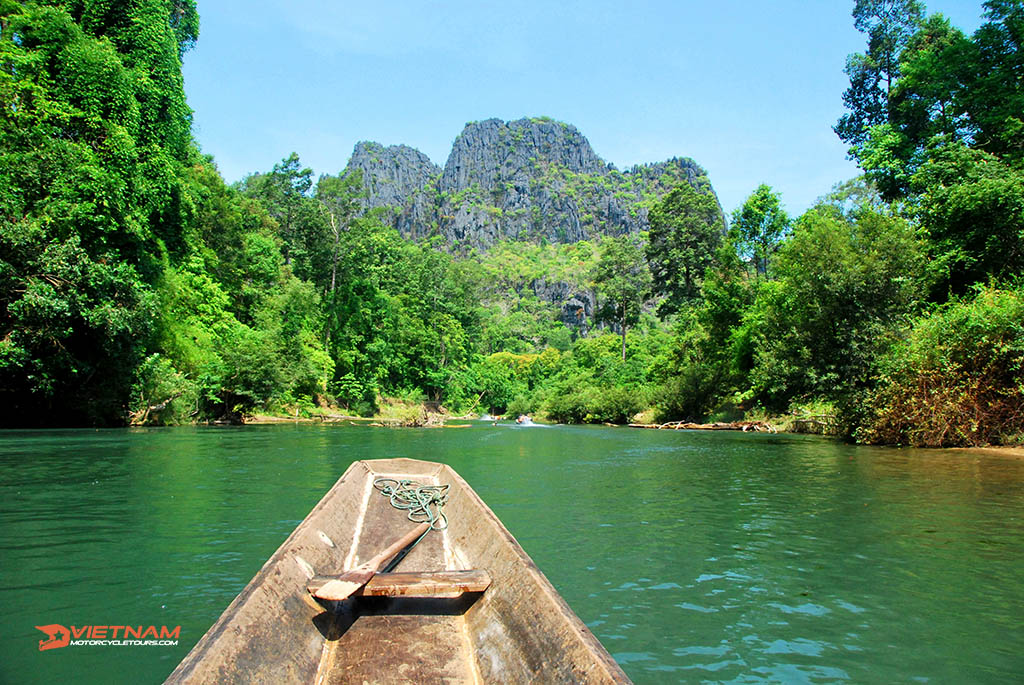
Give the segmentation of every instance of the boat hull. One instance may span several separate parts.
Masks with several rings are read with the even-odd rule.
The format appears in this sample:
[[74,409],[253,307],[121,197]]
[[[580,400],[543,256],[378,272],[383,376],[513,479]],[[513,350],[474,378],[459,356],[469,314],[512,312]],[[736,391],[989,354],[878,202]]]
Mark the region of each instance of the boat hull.
[[[356,461],[294,531],[169,677],[167,682],[341,683],[406,682],[481,682],[485,683],[570,682],[618,683],[630,681],[585,625],[580,621],[492,511],[454,470],[443,464],[407,459]],[[377,477],[405,478],[427,484],[449,484],[448,529],[431,532],[402,562],[399,571],[483,570],[492,580],[488,590],[450,598],[361,597],[336,603],[317,603],[305,589],[314,574],[338,574],[365,562],[414,525],[372,486]]]

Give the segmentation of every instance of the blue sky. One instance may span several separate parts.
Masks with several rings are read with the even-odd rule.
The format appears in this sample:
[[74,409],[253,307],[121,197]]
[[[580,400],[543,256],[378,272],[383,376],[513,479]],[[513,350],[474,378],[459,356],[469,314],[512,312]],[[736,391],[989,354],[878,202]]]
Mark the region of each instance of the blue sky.
[[[621,168],[688,155],[706,168],[724,209],[730,213],[762,181],[777,189],[791,214],[799,214],[836,183],[858,174],[830,127],[843,112],[841,95],[848,82],[842,70],[848,53],[864,50],[865,38],[852,27],[852,0],[587,1],[443,2],[350,2],[346,0],[198,0],[202,31],[196,48],[185,56],[185,85],[195,122],[194,133],[204,152],[212,154],[226,180],[234,181],[253,171],[265,171],[293,151],[318,174],[340,172],[360,139],[415,147],[443,166],[455,137],[469,120],[547,116],[576,125],[601,157]],[[970,33],[982,22],[981,0],[933,0],[926,5]]]

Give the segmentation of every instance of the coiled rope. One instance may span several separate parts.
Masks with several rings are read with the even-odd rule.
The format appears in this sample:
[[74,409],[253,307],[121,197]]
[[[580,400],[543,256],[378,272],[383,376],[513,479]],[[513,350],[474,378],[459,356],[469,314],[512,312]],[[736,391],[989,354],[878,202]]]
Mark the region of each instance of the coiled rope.
[[376,478],[373,485],[381,494],[389,498],[392,506],[398,509],[407,511],[408,520],[418,523],[429,523],[429,527],[415,542],[400,553],[381,570],[388,573],[432,530],[442,531],[448,527],[448,520],[442,509],[448,499],[449,484],[441,485],[425,485],[415,481],[389,478]]

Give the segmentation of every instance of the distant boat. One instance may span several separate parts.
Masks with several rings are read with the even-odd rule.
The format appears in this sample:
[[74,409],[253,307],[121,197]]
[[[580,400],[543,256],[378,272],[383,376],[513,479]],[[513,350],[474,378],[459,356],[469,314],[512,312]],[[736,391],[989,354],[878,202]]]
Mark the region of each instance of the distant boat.
[[516,423],[520,425],[533,425],[532,419],[527,415],[519,415],[516,420]]
[[[355,461],[262,568],[168,678],[168,682],[356,683],[405,682],[535,683],[540,682],[629,683],[626,675],[560,596],[497,517],[454,470],[443,464],[407,459]],[[400,571],[375,574],[347,600],[315,599],[311,593],[332,596],[326,589],[344,572],[349,580],[374,557],[389,555],[420,531],[373,486],[382,477],[450,486],[444,510],[449,527],[429,532],[401,562]]]

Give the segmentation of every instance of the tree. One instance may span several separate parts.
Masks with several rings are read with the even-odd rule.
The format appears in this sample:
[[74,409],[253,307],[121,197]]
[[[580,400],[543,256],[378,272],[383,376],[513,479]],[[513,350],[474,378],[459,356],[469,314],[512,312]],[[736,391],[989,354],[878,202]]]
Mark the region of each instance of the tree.
[[[851,146],[851,155],[855,157],[888,200],[912,196],[911,179],[940,141],[983,150],[1015,165],[1024,161],[1024,49],[1024,4],[1018,0],[990,0],[985,3],[987,21],[969,38],[940,15],[914,19],[915,31],[888,43],[899,45],[897,67],[886,81],[884,117],[860,116],[864,107],[844,96],[850,111],[835,129]],[[858,121],[856,127],[843,124]]]
[[626,337],[628,328],[637,323],[644,302],[650,290],[651,278],[649,270],[644,260],[643,252],[629,235],[606,239],[601,246],[601,255],[593,275],[595,290],[606,298],[605,307],[598,313],[601,319],[614,321],[619,327],[622,340],[622,359],[626,360]]
[[362,175],[359,169],[352,173],[342,176],[322,176],[316,185],[315,197],[319,204],[320,211],[329,226],[331,238],[330,259],[330,278],[325,290],[325,300],[328,313],[325,329],[325,345],[329,347],[332,326],[337,320],[335,315],[336,303],[334,297],[337,287],[337,276],[343,232],[348,230],[350,222],[358,210],[358,198],[361,197]]
[[912,187],[918,195],[914,205],[914,212],[926,230],[943,276],[937,284],[939,300],[950,294],[965,294],[973,284],[993,278],[1005,281],[1024,273],[1024,169],[1014,167],[992,154],[969,148],[957,141],[931,149],[929,158],[914,176]]
[[956,102],[968,45],[967,38],[940,15],[934,15],[921,23],[918,31],[908,39],[901,55],[900,78],[893,86],[888,97],[886,122],[867,128],[853,153],[871,181],[888,201],[907,197],[911,194],[910,179],[927,154],[927,147],[938,135],[948,140],[967,141],[973,134],[969,119]]
[[855,0],[853,14],[855,27],[869,37],[867,53],[857,53],[849,57],[845,70],[850,78],[850,87],[843,93],[843,102],[850,111],[842,116],[834,128],[838,136],[851,146],[851,154],[856,155],[855,151],[865,140],[868,130],[889,120],[889,105],[893,90],[900,74],[900,54],[923,17],[924,6],[916,0]]
[[861,118],[856,103],[847,102],[852,111],[843,120],[865,119],[855,141],[837,127],[838,134],[853,143],[851,151],[886,201],[902,201],[902,207],[920,221],[923,232],[929,238],[935,266],[945,271],[934,294],[940,300],[952,294],[964,294],[971,285],[993,277],[1004,280],[1024,269],[1024,215],[1020,190],[1024,145],[1024,3],[1019,0],[988,0],[985,4],[987,21],[969,38],[939,14],[922,21],[912,7],[889,22],[857,23],[871,35],[871,44],[882,46],[897,56],[896,66],[888,70],[885,86],[885,119]]
[[848,403],[870,384],[872,366],[879,352],[898,336],[920,305],[927,288],[924,246],[911,225],[904,219],[863,209],[847,219],[834,206],[820,205],[809,210],[795,222],[793,232],[779,252],[776,264],[777,280],[763,284],[752,307],[746,312],[743,325],[750,330],[754,356],[750,377],[754,397],[774,409],[785,409],[790,401],[804,396]]
[[834,185],[830,192],[820,198],[817,204],[826,204],[836,207],[847,219],[852,219],[859,211],[873,211],[885,214],[891,207],[883,200],[877,186],[865,176],[861,175]]
[[313,186],[312,169],[302,166],[297,153],[293,152],[276,165],[268,174],[251,174],[241,182],[240,187],[243,193],[260,201],[278,225],[278,233],[282,241],[282,251],[286,264],[293,264],[297,275],[312,280],[326,271],[323,267],[328,241],[326,237],[325,223],[315,202],[309,195]]
[[790,223],[787,213],[782,209],[779,196],[767,184],[761,184],[734,213],[732,219],[732,229],[737,235],[737,247],[743,257],[753,260],[756,274],[763,274],[767,280],[769,259],[777,248]]
[[908,159],[937,135],[965,141],[971,137],[973,127],[960,101],[961,80],[965,78],[966,62],[973,60],[971,41],[942,15],[932,15],[920,24],[918,31],[910,37],[901,55],[901,74],[891,93],[889,123],[905,137],[907,146],[903,156]]
[[21,423],[103,423],[123,420],[135,372],[142,361],[153,329],[154,285],[163,270],[163,262],[186,251],[192,199],[183,178],[185,165],[192,160],[191,118],[181,81],[181,55],[195,40],[197,26],[193,1],[136,3],[6,2],[0,4],[0,151],[0,403],[11,409],[0,420]]
[[968,116],[973,128],[970,144],[1017,165],[1024,163],[1024,61],[1024,3],[1019,0],[987,0],[984,4],[987,21],[976,31],[969,44],[951,57],[958,67],[959,87],[955,92],[955,99],[960,110]]
[[685,181],[668,194],[649,211],[650,229],[646,254],[652,275],[654,291],[666,297],[658,311],[663,315],[677,312],[685,303],[698,297],[704,272],[713,262],[716,248],[721,242],[725,229],[721,209],[710,187],[698,189]]

